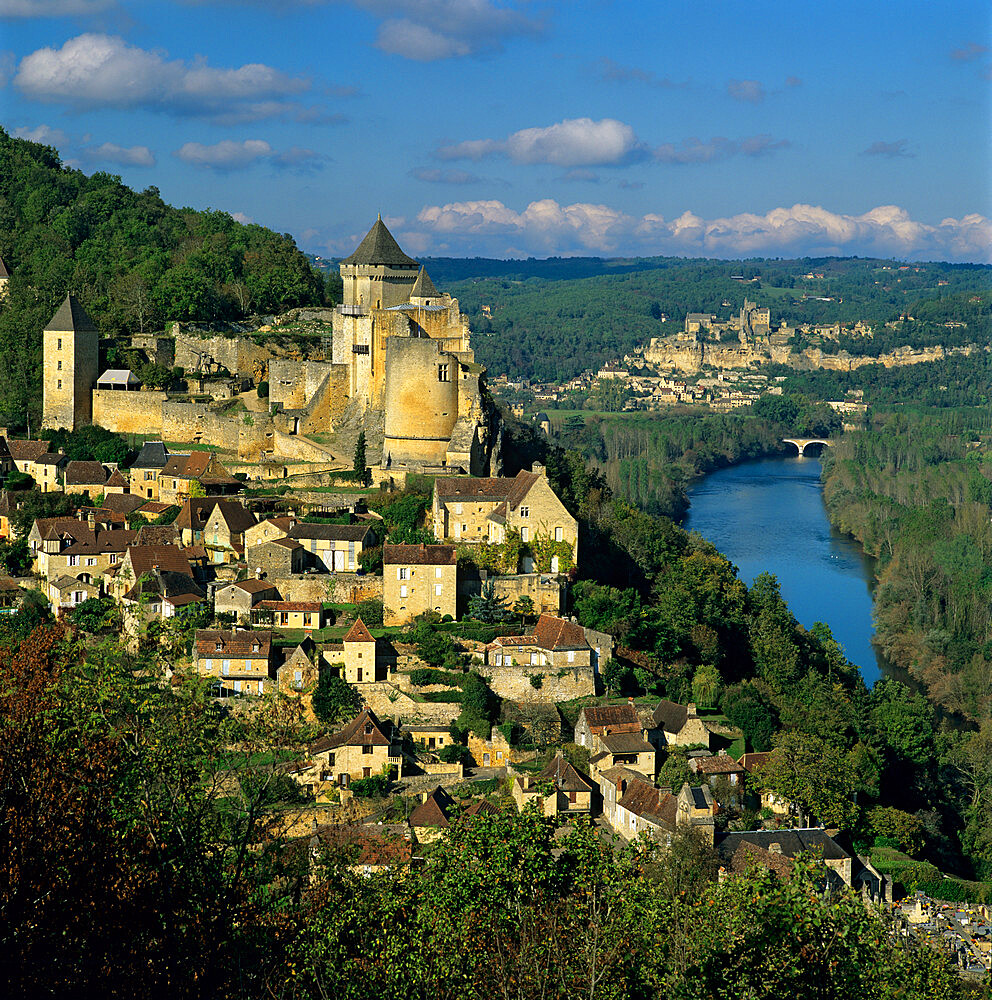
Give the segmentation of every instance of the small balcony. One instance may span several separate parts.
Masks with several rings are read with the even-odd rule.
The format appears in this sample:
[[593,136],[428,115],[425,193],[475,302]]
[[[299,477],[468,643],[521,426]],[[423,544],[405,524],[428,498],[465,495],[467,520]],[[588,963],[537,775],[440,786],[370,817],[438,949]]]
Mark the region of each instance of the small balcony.
[[340,315],[357,317],[367,315],[369,311],[368,307],[362,304],[354,304],[350,305],[344,304],[338,304],[337,309]]

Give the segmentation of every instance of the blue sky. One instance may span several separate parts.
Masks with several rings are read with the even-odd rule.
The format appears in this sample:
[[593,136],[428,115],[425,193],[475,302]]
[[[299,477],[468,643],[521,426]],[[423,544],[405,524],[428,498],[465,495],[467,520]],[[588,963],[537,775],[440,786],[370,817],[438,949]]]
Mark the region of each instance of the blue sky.
[[117,172],[135,189],[155,185],[170,203],[217,209],[293,234],[303,248],[326,255],[349,253],[380,211],[409,253],[462,256],[678,254],[697,256],[892,255],[910,259],[991,260],[990,125],[992,34],[988,2],[692,2],[624,0],[275,0],[0,0],[0,119],[9,132],[55,145],[73,166]]

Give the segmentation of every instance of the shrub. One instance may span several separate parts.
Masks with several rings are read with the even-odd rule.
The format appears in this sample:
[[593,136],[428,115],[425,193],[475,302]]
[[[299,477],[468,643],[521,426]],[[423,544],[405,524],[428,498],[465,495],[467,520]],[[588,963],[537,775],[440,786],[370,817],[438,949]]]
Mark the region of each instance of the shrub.
[[445,703],[460,703],[463,698],[462,692],[456,689],[436,692],[424,692],[421,696],[425,701]]
[[[358,603],[356,607],[356,616],[361,618],[365,625],[371,627],[381,627],[383,623],[384,609],[382,600],[368,599]],[[381,568],[381,548],[378,551]]]
[[356,798],[382,798],[388,793],[390,784],[389,775],[379,774],[367,778],[357,779],[351,782],[349,787]]
[[261,381],[256,388],[258,398],[268,398],[269,394],[269,383],[266,381]]
[[456,743],[447,745],[439,750],[438,756],[442,762],[449,763],[460,763],[464,765],[471,765],[472,761],[472,756],[467,747]]
[[536,689],[541,689],[543,682],[543,674],[533,674],[529,676],[529,680],[532,687]]

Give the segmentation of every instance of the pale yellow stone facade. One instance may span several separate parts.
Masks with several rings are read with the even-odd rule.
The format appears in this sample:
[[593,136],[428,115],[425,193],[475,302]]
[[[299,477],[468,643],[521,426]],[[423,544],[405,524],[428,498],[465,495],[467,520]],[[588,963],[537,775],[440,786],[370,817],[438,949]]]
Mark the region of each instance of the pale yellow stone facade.
[[421,613],[432,611],[455,618],[457,614],[457,562],[454,547],[445,545],[388,545],[384,546],[383,584],[384,625],[405,624]]

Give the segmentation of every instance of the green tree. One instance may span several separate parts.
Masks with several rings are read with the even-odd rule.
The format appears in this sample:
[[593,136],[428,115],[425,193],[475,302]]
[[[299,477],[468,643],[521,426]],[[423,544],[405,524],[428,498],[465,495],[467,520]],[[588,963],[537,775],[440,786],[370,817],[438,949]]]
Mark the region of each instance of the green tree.
[[528,595],[523,595],[514,602],[512,609],[512,614],[520,616],[522,627],[528,618],[533,618],[535,614],[535,606],[532,598]]
[[327,671],[322,671],[311,697],[311,702],[314,713],[320,722],[326,726],[333,726],[344,719],[356,714],[361,709],[361,698],[357,690],[339,676],[333,676]]
[[355,447],[353,467],[355,475],[365,482],[368,472],[366,454],[366,439],[364,429],[358,436]]
[[489,624],[501,624],[509,621],[513,614],[507,606],[506,598],[496,594],[494,581],[486,580],[482,582],[481,593],[470,598],[467,610],[467,617]]

